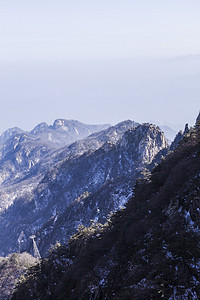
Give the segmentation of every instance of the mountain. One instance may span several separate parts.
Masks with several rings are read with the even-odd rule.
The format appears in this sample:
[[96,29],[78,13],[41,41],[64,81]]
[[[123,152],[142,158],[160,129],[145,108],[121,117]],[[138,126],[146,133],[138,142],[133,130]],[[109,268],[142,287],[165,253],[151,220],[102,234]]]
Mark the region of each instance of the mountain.
[[25,133],[32,136],[39,138],[45,142],[48,142],[58,146],[63,146],[84,138],[96,132],[101,131],[112,126],[109,124],[95,125],[85,124],[75,120],[58,119],[54,121],[53,125],[48,125],[47,123],[43,122],[37,125],[34,129],[29,132],[21,129],[17,127],[11,128],[2,133],[0,137],[0,144],[4,144],[9,139],[20,133]]
[[77,157],[90,150],[92,151],[96,150],[100,147],[107,141],[111,141],[115,144],[120,139],[125,131],[137,125],[138,124],[128,120],[102,131],[95,133],[83,140],[80,140],[67,146],[59,147],[53,144],[43,140],[28,133],[17,134],[3,144],[2,155],[0,162],[0,183],[1,187],[0,196],[1,199],[0,204],[0,210],[2,211],[10,206],[16,198],[28,193],[32,191],[42,178],[49,168],[67,158]]
[[44,122],[36,126],[30,133],[30,134],[35,136],[47,142],[47,141],[56,145],[60,146],[70,144],[76,141],[84,138],[90,135],[95,132],[101,131],[111,126],[110,124],[98,125],[92,125],[84,124],[78,121],[73,120],[57,119],[53,124],[53,125],[48,126],[48,124]]
[[[24,193],[28,193],[35,187],[45,171],[53,164],[63,159],[59,156],[62,152],[62,147],[98,131],[111,127],[108,125],[87,125],[77,121],[69,120],[57,119],[52,126],[48,126],[45,122],[38,125],[30,132],[25,132],[18,128],[12,128],[3,133],[0,138],[0,184],[1,188],[0,195],[0,211],[1,211],[10,206],[16,198]],[[63,150],[65,152],[64,147]]]
[[[45,215],[43,212],[43,226],[36,234],[38,243],[40,250],[43,255],[48,249],[50,243],[54,244],[58,241],[65,243],[74,232],[79,225],[89,225],[91,219],[105,223],[107,214],[115,210],[124,205],[131,194],[135,180],[153,164],[160,159],[161,151],[163,155],[167,148],[167,144],[163,135],[160,130],[151,125],[148,124],[144,125],[140,125],[133,129],[126,131],[116,145],[108,141],[96,151],[87,153],[76,159],[66,161],[51,173],[48,173],[46,177],[38,187],[40,191],[34,199],[38,212],[45,210]],[[159,153],[159,157],[155,157]]]
[[71,299],[75,300],[94,299],[131,299],[135,300],[146,299],[199,299],[200,291],[200,235],[199,231],[200,223],[199,209],[200,201],[200,126],[198,121],[182,139],[174,151],[170,151],[166,158],[152,170],[151,175],[147,175],[136,183],[133,194],[124,208],[109,216],[107,223],[103,224],[93,221],[90,227],[79,226],[77,233],[71,237],[67,246],[57,245],[51,249],[48,259],[42,260],[35,269],[30,270],[29,275],[19,287],[12,299]]
[[[0,222],[0,236],[1,242],[0,251],[3,256],[12,251],[29,251],[31,242],[28,236],[36,234],[36,241],[42,256],[44,256],[49,247],[57,241],[66,242],[80,224],[88,225],[91,218],[105,223],[108,212],[115,210],[124,205],[132,192],[132,188],[137,178],[151,169],[154,164],[158,162],[168,149],[167,143],[163,134],[158,127],[148,124],[139,125],[128,120],[69,145],[58,149],[44,147],[44,142],[38,147],[42,140],[25,137],[14,147],[7,147],[13,150],[4,156],[4,163],[11,163],[13,172],[18,169],[18,163],[13,157],[22,157],[20,163],[22,168],[17,177],[10,176],[8,180],[2,183],[1,198],[1,206],[2,210]],[[23,231],[23,242],[20,237]],[[2,171],[6,168],[3,164]],[[30,158],[33,163],[30,164]]]

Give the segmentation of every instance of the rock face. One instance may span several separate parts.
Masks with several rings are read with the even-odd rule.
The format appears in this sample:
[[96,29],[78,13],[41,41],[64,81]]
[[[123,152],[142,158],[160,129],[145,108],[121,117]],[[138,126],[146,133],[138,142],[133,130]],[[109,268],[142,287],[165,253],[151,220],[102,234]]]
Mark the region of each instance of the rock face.
[[[88,225],[91,218],[105,223],[107,214],[125,204],[131,193],[135,181],[143,172],[147,172],[160,158],[161,154],[167,151],[168,146],[164,136],[158,127],[148,124],[138,125],[131,121],[125,121],[82,140],[60,149],[50,148],[37,155],[41,159],[36,163],[32,157],[33,165],[27,163],[27,155],[20,155],[24,158],[19,162],[28,172],[22,171],[18,183],[13,177],[13,185],[7,185],[9,179],[3,181],[2,199],[9,199],[5,210],[5,200],[2,209],[0,228],[0,237],[1,241],[0,252],[4,255],[11,251],[15,251],[19,248],[18,240],[22,230],[24,235],[23,240],[20,244],[21,251],[29,250],[30,246],[29,235],[36,235],[36,241],[41,255],[45,255],[50,245],[57,241],[66,242],[80,224]],[[9,158],[19,156],[26,143],[22,139],[12,152],[4,156],[4,160],[8,163]],[[31,153],[37,153],[37,141],[42,142],[36,139],[35,147]],[[54,126],[60,126],[59,122]],[[24,189],[28,185],[29,190]],[[27,145],[31,145],[29,140]],[[16,169],[16,165],[11,166]]]
[[[105,225],[93,221],[89,228],[81,227],[65,247],[57,245],[52,252],[47,260],[43,260],[22,285],[12,300],[35,299],[67,299],[71,300],[100,299],[114,300],[119,299],[175,299],[179,300],[186,299],[199,299],[200,291],[200,231],[200,126],[194,126],[187,134],[173,152],[171,150],[164,160],[152,171],[151,175],[136,183],[133,195],[129,200],[125,208],[120,210],[110,217]],[[125,173],[134,163],[129,160],[130,149],[135,149],[131,152],[138,164],[141,156],[150,163],[153,151],[145,150],[145,140],[151,150],[155,140],[162,146],[164,140],[160,132],[150,126],[140,124],[136,129],[127,131],[116,145],[110,149],[108,144],[101,152],[104,158],[109,151],[120,155],[125,154],[121,158],[122,165],[118,164],[117,171],[113,165],[112,171]],[[77,202],[84,202],[85,197],[78,197]],[[83,208],[88,207],[83,203]],[[155,139],[149,138],[154,135]],[[138,143],[135,142],[139,136]]]

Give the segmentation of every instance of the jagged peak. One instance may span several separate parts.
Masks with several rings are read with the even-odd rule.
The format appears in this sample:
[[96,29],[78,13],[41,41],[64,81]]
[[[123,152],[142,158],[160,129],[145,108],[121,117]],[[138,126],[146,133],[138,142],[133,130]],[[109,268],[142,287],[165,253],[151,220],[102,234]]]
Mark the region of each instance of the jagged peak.
[[164,135],[163,131],[160,129],[160,127],[154,124],[150,123],[141,123],[143,124],[139,124],[136,128],[140,129],[139,130],[152,132],[156,132]]
[[108,128],[112,125],[108,124],[87,124],[80,122],[76,120],[57,119],[56,119],[53,124],[53,125],[49,127],[54,130],[62,131],[67,132],[75,132],[78,136],[81,132],[84,133],[84,137],[95,132],[107,129]]
[[8,132],[19,131],[24,131],[20,128],[18,127],[13,127],[11,128],[10,128],[3,132],[2,135]]
[[183,134],[184,135],[188,133],[189,131],[189,127],[188,123],[186,123],[185,128]]
[[4,131],[0,137],[0,142],[4,143],[10,138],[16,135],[16,134],[23,133],[24,131],[18,127],[12,127],[14,128],[10,128],[5,131]]
[[131,140],[134,144],[135,143],[138,141],[142,142],[141,141],[141,139],[145,138],[150,135],[151,137],[155,137],[159,135],[161,139],[167,148],[168,144],[165,138],[164,134],[158,126],[148,123],[142,123],[144,124],[140,124],[134,128],[131,128],[125,132],[120,142],[121,145],[125,145],[128,143],[129,145]]
[[83,124],[76,120],[72,120],[60,119],[56,119],[53,124],[53,128],[56,128],[64,126],[68,126],[73,125],[71,126],[79,124]]
[[186,123],[184,130],[185,131],[180,130],[177,134],[175,138],[170,147],[170,150],[174,150],[179,144],[182,140],[184,136],[188,134],[190,130],[188,123]]
[[196,126],[198,122],[199,124],[200,120],[200,110],[199,113],[196,119],[196,122],[195,124]]
[[118,123],[114,126],[113,127],[117,128],[121,128],[129,126],[133,126],[134,128],[134,126],[140,124],[133,121],[128,119],[129,120],[125,120]]
[[43,122],[41,123],[34,127],[34,129],[29,133],[33,134],[36,134],[47,129],[49,127],[47,123],[45,122]]

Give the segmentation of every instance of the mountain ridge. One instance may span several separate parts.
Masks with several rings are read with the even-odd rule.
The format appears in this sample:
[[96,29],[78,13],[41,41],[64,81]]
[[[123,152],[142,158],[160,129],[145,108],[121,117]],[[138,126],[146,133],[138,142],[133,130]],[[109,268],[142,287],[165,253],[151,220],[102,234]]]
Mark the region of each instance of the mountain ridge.
[[151,175],[148,174],[136,182],[133,194],[124,208],[109,216],[107,223],[103,224],[93,221],[90,227],[80,226],[76,234],[72,236],[67,246],[56,245],[51,251],[47,260],[42,260],[36,269],[30,270],[30,274],[18,289],[12,299],[33,299],[41,296],[45,299],[71,299],[75,300],[94,299],[103,299],[114,300],[125,299],[144,300],[161,298],[182,300],[187,299],[199,299],[200,289],[199,277],[200,273],[200,251],[199,232],[200,220],[199,215],[200,193],[200,126],[198,121],[183,138],[174,150],[169,152],[165,159],[153,169]]
[[[64,145],[69,144],[79,139],[81,139],[95,132],[103,130],[112,126],[109,124],[105,124],[95,125],[87,124],[74,120],[60,119],[56,119],[52,125],[48,125],[45,121],[35,126],[32,130],[28,131],[23,130],[17,127],[10,128],[3,132],[0,137],[0,144],[4,143],[10,138],[19,133],[23,133],[33,135],[39,137],[44,140],[60,146]],[[54,136],[54,139],[52,139],[52,132]],[[56,136],[57,133],[57,138]]]
[[[18,248],[18,238],[23,230],[27,238],[22,248],[27,251],[30,243],[28,239],[29,235],[36,234],[38,246],[43,255],[49,247],[51,243],[55,242],[56,234],[52,233],[50,221],[55,219],[60,222],[63,219],[62,214],[70,215],[76,209],[81,212],[80,200],[74,207],[70,208],[71,203],[76,200],[83,197],[85,204],[88,209],[88,217],[82,212],[70,221],[73,225],[66,227],[65,220],[63,226],[68,230],[59,231],[59,239],[65,241],[69,238],[82,219],[84,224],[88,224],[90,217],[99,218],[106,221],[106,216],[110,210],[115,210],[126,202],[127,198],[131,191],[123,192],[125,186],[134,182],[141,172],[145,171],[146,167],[151,165],[154,159],[161,150],[167,150],[168,146],[163,134],[158,127],[148,124],[138,125],[131,121],[125,121],[98,133],[95,133],[83,140],[74,143],[61,149],[59,153],[53,150],[50,156],[47,155],[42,164],[38,163],[38,167],[34,166],[32,168],[34,172],[30,171],[21,183],[14,183],[14,194],[16,195],[17,184],[19,196],[12,200],[9,206],[1,216],[2,221],[0,223],[2,244],[1,245],[1,253],[6,255],[11,247],[15,252]],[[104,200],[106,193],[112,189],[116,192],[115,198],[111,193],[107,200],[105,208],[102,206],[100,197],[104,195]],[[7,188],[2,186],[1,197],[11,197],[12,193],[12,186]],[[97,194],[100,208],[90,209],[90,201],[94,205]],[[28,187],[32,187],[30,191],[23,191],[24,187],[22,184],[28,184]],[[42,169],[44,165],[44,172],[40,172]],[[116,182],[121,182],[118,186]],[[99,215],[96,213],[99,209]],[[41,230],[44,226],[45,230]]]

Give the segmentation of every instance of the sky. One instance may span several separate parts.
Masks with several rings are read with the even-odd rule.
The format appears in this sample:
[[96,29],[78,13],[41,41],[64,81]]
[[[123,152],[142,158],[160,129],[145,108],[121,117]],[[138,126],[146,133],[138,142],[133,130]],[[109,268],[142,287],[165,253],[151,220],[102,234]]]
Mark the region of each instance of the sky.
[[199,85],[200,75],[200,20],[199,16],[200,6],[200,0],[178,0],[174,1],[148,0],[103,0],[99,1],[91,0],[76,0],[72,1],[64,0],[9,0],[0,2],[0,105],[1,109],[0,128],[0,133],[11,127],[18,126],[25,130],[30,130],[39,123],[44,121],[50,124],[57,118],[76,119],[86,123],[109,123],[114,124],[126,119],[130,119],[141,122],[152,120],[160,122],[166,122],[178,128],[182,126],[187,122],[193,124],[200,108],[200,89]]

